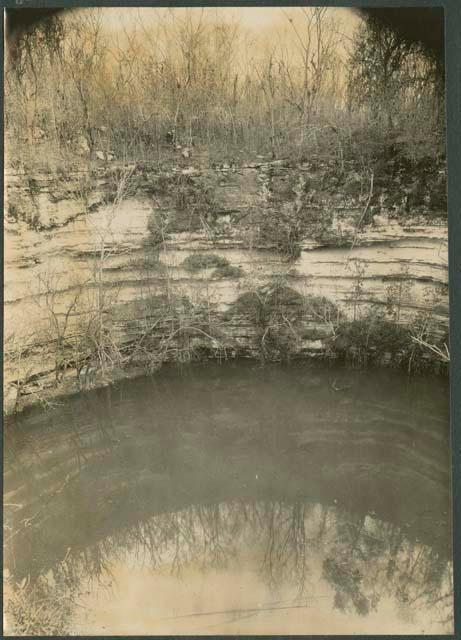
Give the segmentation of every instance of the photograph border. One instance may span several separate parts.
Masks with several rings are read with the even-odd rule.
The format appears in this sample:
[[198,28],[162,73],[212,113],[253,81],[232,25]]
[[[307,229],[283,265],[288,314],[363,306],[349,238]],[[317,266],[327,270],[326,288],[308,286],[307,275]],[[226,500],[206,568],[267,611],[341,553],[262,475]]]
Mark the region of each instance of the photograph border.
[[[461,0],[362,0],[358,2],[327,0],[290,0],[268,0],[254,1],[236,0],[208,1],[184,0],[165,2],[90,1],[56,0],[2,0],[1,5],[5,10],[12,9],[18,10],[56,8],[123,7],[220,7],[288,7],[313,6],[363,8],[413,8],[434,7],[443,8],[445,12],[445,53],[448,196],[449,305],[450,343],[450,412],[453,530],[454,595],[454,634],[441,636],[422,635],[382,635],[378,633],[366,636],[331,635],[299,636],[307,638],[372,638],[376,636],[394,638],[461,638],[461,406],[460,398],[461,386],[461,159]],[[2,58],[5,62],[5,16],[2,22]],[[3,251],[4,247],[4,222],[2,217],[2,239],[0,247],[2,262],[2,275],[4,275]],[[4,205],[4,171],[1,173],[1,198]],[[288,638],[292,636],[242,636],[237,638],[277,637]],[[4,153],[4,130],[2,126],[1,145]],[[3,345],[4,317],[1,313],[2,340]],[[170,636],[127,636],[132,637],[174,637]],[[3,123],[4,108],[2,99],[1,110]],[[0,79],[3,97],[3,73]],[[0,510],[3,522],[3,499]],[[3,436],[1,446],[3,466]],[[202,638],[191,635],[182,638]],[[3,286],[0,299],[3,305]],[[85,636],[69,636],[77,638]]]

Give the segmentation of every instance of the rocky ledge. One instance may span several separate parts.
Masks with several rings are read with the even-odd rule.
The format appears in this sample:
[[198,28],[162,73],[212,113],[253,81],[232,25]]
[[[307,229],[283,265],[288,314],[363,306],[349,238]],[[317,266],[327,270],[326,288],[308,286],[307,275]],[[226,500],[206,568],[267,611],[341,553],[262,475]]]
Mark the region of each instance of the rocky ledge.
[[278,360],[299,357],[349,358],[357,364],[389,363],[415,370],[429,366],[445,367],[448,360],[448,289],[446,204],[443,199],[443,167],[416,179],[398,167],[385,168],[382,175],[358,172],[352,165],[338,172],[337,164],[316,159],[300,163],[260,159],[238,165],[230,163],[210,167],[199,157],[163,166],[106,163],[69,170],[67,174],[27,174],[17,170],[8,172],[5,230],[5,408],[7,412],[37,401],[47,404],[59,394],[108,383],[118,376],[138,374],[158,367],[164,360],[243,357]]

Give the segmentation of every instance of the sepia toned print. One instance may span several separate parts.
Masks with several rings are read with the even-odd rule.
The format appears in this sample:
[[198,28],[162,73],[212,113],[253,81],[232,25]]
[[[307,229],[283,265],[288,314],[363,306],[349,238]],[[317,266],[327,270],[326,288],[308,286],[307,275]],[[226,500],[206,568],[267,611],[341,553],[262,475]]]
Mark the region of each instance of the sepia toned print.
[[444,116],[443,11],[429,9],[359,10],[318,7],[198,8],[117,8],[38,11],[20,9],[6,14],[4,274],[4,633],[10,636],[136,635],[449,634],[453,632],[453,581],[450,472],[446,129]]

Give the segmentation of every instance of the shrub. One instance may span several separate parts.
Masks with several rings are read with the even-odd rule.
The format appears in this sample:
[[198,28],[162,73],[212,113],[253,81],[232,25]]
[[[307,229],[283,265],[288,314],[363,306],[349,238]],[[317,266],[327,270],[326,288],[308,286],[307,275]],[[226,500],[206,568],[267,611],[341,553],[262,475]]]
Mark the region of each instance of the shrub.
[[167,221],[158,212],[152,212],[149,217],[147,225],[147,229],[149,234],[143,241],[143,245],[148,248],[157,247],[162,244],[163,241],[167,239]]
[[144,271],[154,271],[159,274],[163,274],[167,271],[167,267],[164,263],[159,260],[158,252],[151,252],[141,257],[134,259],[130,262],[130,266],[136,269]]
[[343,316],[335,303],[326,297],[322,296],[307,295],[304,299],[304,303],[308,312],[310,313],[315,317],[329,318],[332,322],[335,319],[339,319]]
[[294,260],[301,255],[301,247],[300,242],[302,238],[299,221],[279,214],[279,212],[271,212],[263,221],[260,227],[260,234],[261,240],[274,246],[277,251]]
[[240,278],[243,274],[243,270],[239,267],[228,264],[229,265],[223,265],[216,268],[213,273],[213,277],[218,278]]
[[411,338],[407,328],[394,322],[386,320],[380,316],[370,314],[363,318],[345,322],[340,325],[335,347],[337,352],[354,362],[364,366],[371,361],[377,364],[387,355],[393,364],[402,364],[407,361],[411,345]]
[[266,327],[271,318],[274,314],[278,315],[282,314],[294,319],[298,318],[302,315],[304,302],[303,296],[290,287],[276,283],[276,284],[265,286],[253,291],[249,291],[244,293],[239,296],[228,313],[243,315],[259,326]]
[[231,265],[227,259],[212,253],[195,253],[185,258],[185,259],[182,263],[182,267],[188,271],[192,272],[215,267],[216,268],[227,268]]
[[227,313],[227,317],[237,314],[245,316],[249,321],[257,327],[258,345],[262,360],[287,360],[293,355],[297,343],[300,338],[301,328],[299,324],[304,315],[304,299],[302,295],[293,289],[278,282],[241,294]]

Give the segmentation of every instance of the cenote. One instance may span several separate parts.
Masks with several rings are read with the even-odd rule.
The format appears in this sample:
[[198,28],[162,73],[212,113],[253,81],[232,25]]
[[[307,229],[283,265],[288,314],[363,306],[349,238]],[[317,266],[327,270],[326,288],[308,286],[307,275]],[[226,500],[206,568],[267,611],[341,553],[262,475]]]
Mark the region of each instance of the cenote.
[[141,634],[286,634],[385,633],[449,633],[452,628],[452,582],[449,474],[449,397],[446,379],[421,376],[411,378],[391,370],[360,371],[309,363],[259,366],[251,361],[183,367],[165,366],[156,374],[70,397],[54,410],[31,409],[9,420],[5,427],[5,585],[7,631],[11,634],[118,635]]

